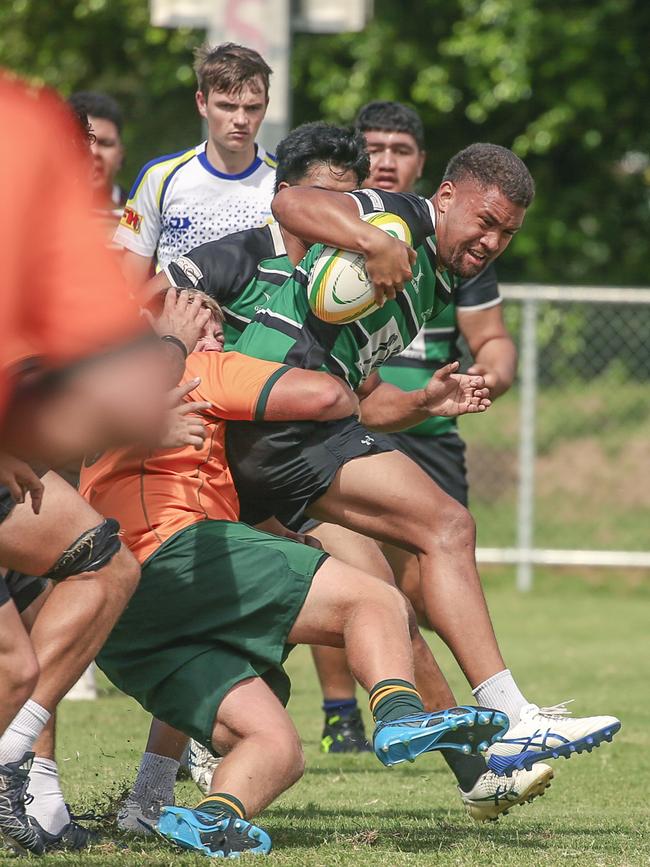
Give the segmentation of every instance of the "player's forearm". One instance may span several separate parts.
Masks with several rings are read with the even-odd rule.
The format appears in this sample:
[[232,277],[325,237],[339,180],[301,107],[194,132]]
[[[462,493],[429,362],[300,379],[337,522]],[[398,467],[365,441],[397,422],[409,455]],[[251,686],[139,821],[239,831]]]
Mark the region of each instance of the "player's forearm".
[[382,381],[370,394],[360,400],[360,421],[367,427],[373,430],[384,432],[395,432],[409,428],[429,418],[431,414],[426,405],[426,398],[424,390],[405,391],[389,383]]
[[372,250],[374,244],[381,241],[383,233],[375,227],[365,222],[360,218],[357,206],[352,198],[342,193],[305,187],[290,187],[282,190],[273,198],[272,209],[275,217],[285,229],[308,243],[323,243],[334,247],[362,253],[366,255]]
[[513,341],[508,337],[498,337],[487,341],[476,354],[474,364],[486,370],[486,383],[490,389],[490,396],[493,400],[508,391],[515,379],[517,367],[517,352]]

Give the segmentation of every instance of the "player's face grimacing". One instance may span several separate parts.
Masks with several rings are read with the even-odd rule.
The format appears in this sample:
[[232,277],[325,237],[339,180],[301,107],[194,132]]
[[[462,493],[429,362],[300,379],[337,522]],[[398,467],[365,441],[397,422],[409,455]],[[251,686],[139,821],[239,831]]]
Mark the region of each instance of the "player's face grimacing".
[[456,275],[466,279],[475,276],[504,251],[522,224],[525,214],[525,208],[513,203],[496,188],[485,189],[468,180],[455,184],[448,181],[443,182],[436,194],[438,217],[436,236],[438,247],[438,256],[442,264]]
[[223,331],[223,323],[215,318],[214,314],[205,326],[203,336],[199,338],[194,351],[201,352],[212,351],[223,352],[225,343],[225,339]]
[[218,146],[228,151],[235,152],[245,151],[254,141],[266,111],[268,100],[262,80],[257,77],[242,87],[240,91],[225,92],[212,89],[206,98],[200,90],[196,94],[196,101],[200,115],[206,119],[211,140]]
[[420,149],[412,134],[404,132],[375,130],[363,132],[371,161],[370,174],[363,186],[367,188],[375,188],[393,192],[407,192],[412,190],[416,182],[421,176],[426,154]]

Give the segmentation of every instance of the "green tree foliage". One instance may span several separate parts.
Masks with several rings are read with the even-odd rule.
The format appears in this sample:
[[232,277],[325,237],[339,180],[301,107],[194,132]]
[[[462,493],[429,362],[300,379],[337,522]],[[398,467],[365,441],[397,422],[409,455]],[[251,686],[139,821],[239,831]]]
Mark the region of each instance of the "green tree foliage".
[[[372,99],[399,99],[415,105],[425,120],[429,157],[422,192],[432,191],[450,155],[473,140],[490,140],[512,147],[526,160],[537,181],[538,194],[523,231],[511,247],[500,268],[503,277],[526,280],[647,284],[647,240],[650,235],[650,4],[645,0],[419,0],[409,3],[375,0],[375,16],[363,34],[319,35],[296,34],[292,58],[294,123],[320,118],[350,122],[361,105]],[[123,179],[130,182],[141,163],[158,154],[178,150],[197,141],[199,126],[192,97],[191,49],[204,38],[198,31],[151,28],[147,0],[5,0],[0,6],[0,64],[58,88],[65,97],[75,89],[96,88],[112,92],[126,108],[128,157]]]
[[154,28],[149,25],[149,5],[147,0],[10,0],[0,2],[0,64],[36,81],[55,87],[65,98],[76,90],[95,89],[107,91],[117,98],[124,110],[126,121],[124,135],[127,157],[121,176],[128,187],[142,164],[156,155],[177,151],[196,143],[200,136],[200,122],[193,102],[194,82],[192,50],[204,37],[200,31]]
[[370,99],[399,99],[413,104],[424,117],[429,154],[425,190],[433,189],[450,154],[472,141],[487,140],[511,147],[527,162],[537,182],[538,194],[525,226],[500,266],[500,273],[512,279],[606,283],[648,284],[647,239],[650,233],[650,5],[642,0],[467,0],[422,0],[408,4],[376,0],[375,17],[364,33],[332,36],[297,35],[293,60],[295,120],[319,118],[352,120],[358,107]]

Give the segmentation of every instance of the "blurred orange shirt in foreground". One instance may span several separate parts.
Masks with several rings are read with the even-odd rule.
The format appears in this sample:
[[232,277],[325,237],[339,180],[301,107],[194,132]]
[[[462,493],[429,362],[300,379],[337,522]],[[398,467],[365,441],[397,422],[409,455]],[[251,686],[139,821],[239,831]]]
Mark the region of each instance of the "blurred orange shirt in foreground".
[[0,211],[0,237],[3,243],[2,286],[0,293],[0,420],[11,392],[12,366],[33,358],[43,370],[58,370],[85,357],[100,354],[132,339],[145,328],[114,256],[105,247],[92,215],[89,168],[81,150],[79,125],[60,99],[49,90],[31,87],[9,73],[0,71],[0,117],[3,125],[0,140],[0,188],[4,205]]

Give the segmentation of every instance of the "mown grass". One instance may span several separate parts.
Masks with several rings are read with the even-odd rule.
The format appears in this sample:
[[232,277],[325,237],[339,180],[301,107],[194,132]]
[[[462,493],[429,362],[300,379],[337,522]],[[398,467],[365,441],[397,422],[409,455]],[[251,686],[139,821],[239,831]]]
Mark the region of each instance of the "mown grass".
[[[506,659],[531,700],[549,704],[575,696],[577,713],[613,713],[621,717],[624,727],[613,743],[569,761],[556,762],[556,779],[546,796],[488,826],[477,826],[465,815],[446,766],[434,755],[426,756],[412,766],[386,770],[371,756],[331,758],[318,753],[320,725],[319,697],[309,655],[304,648],[294,652],[288,664],[295,684],[290,710],[304,739],[308,765],[305,778],[261,816],[258,822],[272,834],[275,848],[267,863],[295,867],[437,865],[537,867],[541,865],[630,866],[650,864],[650,817],[647,807],[647,786],[650,775],[650,739],[647,685],[650,679],[649,602],[646,586],[593,587],[569,575],[538,581],[534,592],[523,597],[512,590],[509,577],[491,572],[487,579],[488,598]],[[75,808],[111,812],[137,767],[147,728],[147,717],[132,701],[110,690],[96,702],[64,703],[61,711],[58,756],[68,797]],[[44,865],[184,865],[205,863],[203,857],[184,854],[156,841],[132,841],[115,834],[110,818],[104,826],[104,842],[82,855],[51,855],[39,860]],[[432,637],[439,658],[461,700],[469,700],[470,694],[447,651]],[[193,784],[184,782],[177,785],[177,801],[191,805],[198,796]],[[2,865],[21,861],[0,857]]]

